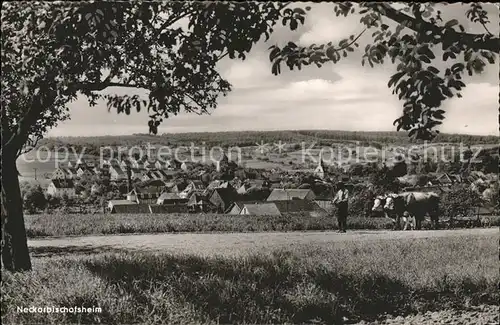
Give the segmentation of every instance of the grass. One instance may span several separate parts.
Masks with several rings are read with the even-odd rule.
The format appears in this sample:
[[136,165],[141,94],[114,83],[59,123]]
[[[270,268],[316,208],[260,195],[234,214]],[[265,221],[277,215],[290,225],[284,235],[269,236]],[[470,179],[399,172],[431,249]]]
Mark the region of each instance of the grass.
[[[267,216],[254,216],[211,214],[170,214],[166,215],[154,214],[54,214],[46,215],[32,215],[26,216],[26,222],[27,234],[29,238],[54,236],[105,234],[144,233],[187,232],[255,232],[278,231],[332,230],[337,229],[336,217],[315,217],[299,215],[292,215],[279,217]],[[348,225],[350,229],[387,229],[391,227],[391,222],[384,218],[354,218],[348,218]]]
[[[471,237],[464,236],[456,238],[373,242],[354,242],[342,245],[308,245],[290,250],[281,250],[229,258],[147,253],[120,253],[35,259],[34,271],[22,274],[2,273],[2,320],[3,324],[22,323],[167,323],[171,324],[258,323],[339,323],[344,316],[351,320],[375,319],[387,313],[402,315],[453,306],[457,307],[477,303],[496,304],[498,297],[497,284],[499,280],[497,236]],[[16,306],[100,306],[104,312],[98,314],[44,314],[16,313]]]
[[[202,232],[256,232],[279,231],[315,231],[334,230],[338,229],[336,218],[331,216],[313,217],[309,215],[290,215],[278,217],[272,216],[255,216],[208,214],[170,214],[166,215],[156,214],[44,214],[40,215],[26,215],[26,222],[27,236],[31,238],[55,236],[110,234],[155,233]],[[348,217],[348,229],[363,229],[367,230],[392,229],[392,224],[387,218],[374,218]],[[500,217],[489,217],[489,226],[500,226]],[[428,222],[424,222],[423,227],[429,227]]]

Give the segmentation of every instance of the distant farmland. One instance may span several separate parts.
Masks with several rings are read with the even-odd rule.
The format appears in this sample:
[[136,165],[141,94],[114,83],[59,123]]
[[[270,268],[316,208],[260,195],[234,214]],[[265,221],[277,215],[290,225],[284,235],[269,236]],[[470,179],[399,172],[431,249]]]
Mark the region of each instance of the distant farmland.
[[[258,131],[224,132],[179,133],[165,134],[156,136],[145,134],[139,134],[119,136],[73,137],[66,137],[48,138],[41,141],[39,145],[44,145],[50,148],[66,146],[133,146],[148,143],[152,145],[167,145],[172,146],[189,145],[193,142],[197,145],[203,145],[212,146],[216,145],[225,146],[254,146],[258,143],[272,143],[280,141],[287,143],[296,143],[305,142],[329,145],[333,142],[354,142],[359,141],[364,146],[374,142],[380,145],[393,144],[403,145],[413,143],[406,132],[369,132],[322,130],[291,130],[289,131]],[[445,143],[488,144],[498,144],[498,136],[481,136],[454,134],[439,134],[433,142]]]

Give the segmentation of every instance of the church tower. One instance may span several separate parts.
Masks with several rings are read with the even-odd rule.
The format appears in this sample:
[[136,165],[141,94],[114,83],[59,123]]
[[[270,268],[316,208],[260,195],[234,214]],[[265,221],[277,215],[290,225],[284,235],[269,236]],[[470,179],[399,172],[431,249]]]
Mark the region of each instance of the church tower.
[[328,168],[323,160],[322,155],[322,151],[320,151],[319,158],[318,166],[316,168],[314,172],[314,175],[319,178],[324,179],[325,179]]

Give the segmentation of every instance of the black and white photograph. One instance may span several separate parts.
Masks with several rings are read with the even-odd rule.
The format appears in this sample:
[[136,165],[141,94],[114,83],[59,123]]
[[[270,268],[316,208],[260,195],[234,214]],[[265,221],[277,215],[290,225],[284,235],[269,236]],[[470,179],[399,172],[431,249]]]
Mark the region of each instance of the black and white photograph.
[[1,5],[1,323],[6,324],[254,324],[494,325],[499,323],[499,226],[500,6],[492,2],[420,2],[104,1],[4,1]]

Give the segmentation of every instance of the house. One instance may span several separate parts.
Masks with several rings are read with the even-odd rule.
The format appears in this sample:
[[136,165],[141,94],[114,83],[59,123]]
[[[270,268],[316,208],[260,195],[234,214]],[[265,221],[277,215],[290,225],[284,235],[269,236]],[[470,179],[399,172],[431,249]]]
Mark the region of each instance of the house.
[[251,186],[252,187],[262,188],[263,187],[269,187],[269,185],[268,181],[260,179],[252,179],[254,180],[249,180],[248,182]]
[[235,215],[239,215],[241,212],[245,204],[249,202],[244,202],[238,201],[232,203],[225,212],[226,214]]
[[413,187],[409,187],[403,188],[403,191],[412,192],[412,191],[425,192],[429,192],[442,193],[450,191],[450,188],[447,186],[437,185],[433,185],[435,186],[427,186]]
[[233,189],[232,185],[229,182],[225,181],[215,180],[211,182],[207,187],[209,189],[224,188],[228,188]]
[[222,213],[227,210],[231,203],[235,201],[237,195],[233,188],[217,188],[212,191],[212,192],[209,197],[209,200],[214,206],[217,211]]
[[165,170],[169,168],[170,166],[170,165],[169,161],[166,161],[159,159],[157,160],[156,160],[154,164],[155,168],[159,169],[160,170]]
[[71,178],[72,179],[77,177],[77,172],[75,168],[68,167],[70,168],[64,168],[64,170],[68,176],[68,178]]
[[167,173],[163,170],[153,170],[149,172],[153,178],[153,179],[160,180],[166,180],[171,179],[173,178],[172,174],[168,173]]
[[92,183],[91,190],[91,194],[95,194],[99,193],[101,189],[99,184],[95,183],[93,185]]
[[239,215],[245,204],[249,204],[262,203],[261,201],[252,201],[248,200],[248,201],[241,200],[241,198],[238,198],[238,201],[233,202],[228,208],[225,212],[226,214],[235,215]]
[[181,193],[188,194],[192,193],[194,191],[202,192],[205,190],[205,186],[204,185],[201,181],[197,180],[192,180],[187,183],[185,188],[181,191]]
[[230,182],[231,186],[236,189],[240,189],[243,184],[244,184],[242,180],[237,177],[236,177],[231,181]]
[[127,176],[125,172],[121,169],[119,165],[115,164],[112,164],[109,169],[110,175],[110,179],[114,181],[122,180],[127,179]]
[[161,205],[149,205],[150,213],[154,214],[155,213],[159,214],[160,213],[164,214],[173,213],[188,213],[188,208],[186,204],[174,204],[176,205],[168,204],[163,204]]
[[281,216],[281,213],[274,202],[272,203],[264,203],[244,204],[244,205],[239,215],[267,216]]
[[131,160],[127,158],[123,159],[119,161],[119,166],[124,169],[128,168],[126,167],[133,168],[133,165]]
[[273,190],[267,199],[268,202],[275,201],[292,200],[296,199],[303,200],[314,200],[315,196],[314,192],[310,189],[273,189]]
[[287,200],[283,201],[276,201],[272,203],[275,203],[279,211],[283,214],[306,213],[316,216],[324,216],[327,214],[326,210],[320,207],[316,202],[309,200]]
[[146,172],[147,171],[140,169],[136,168],[132,168],[130,169],[131,179],[136,180],[142,180]]
[[156,168],[155,163],[152,161],[147,160],[147,161],[144,162],[144,167],[142,167],[148,170],[151,170]]
[[109,177],[109,166],[103,166],[101,167],[97,166],[92,169],[92,170],[94,173],[94,174],[105,177]]
[[317,205],[318,203],[318,206],[327,211],[330,211],[333,207],[332,201],[333,199],[333,193],[320,193],[318,196],[317,194],[314,201]]
[[144,188],[135,188],[127,194],[127,200],[136,202],[144,204],[152,204],[156,203],[161,194],[161,192],[155,187],[146,187]]
[[178,194],[174,193],[162,193],[158,198],[156,204],[161,205],[166,204],[170,205],[181,204],[185,204],[189,201],[185,198],[181,198]]
[[268,174],[264,176],[267,178],[268,183],[272,184],[277,183],[281,183],[282,179],[281,180],[281,175],[274,173]]
[[449,185],[462,182],[461,177],[460,175],[452,175],[447,173],[443,173],[436,178],[436,182],[439,184],[444,185]]
[[180,169],[184,171],[188,171],[190,169],[191,165],[190,163],[186,162],[182,162],[180,166]]
[[179,184],[171,183],[167,183],[165,187],[167,188],[169,192],[176,193],[180,193],[186,188],[188,184],[186,183],[177,183]]
[[65,195],[71,198],[76,196],[76,194],[73,181],[72,179],[53,179],[49,185],[47,189],[47,193],[54,197],[60,197],[64,195]]
[[207,212],[211,210],[212,206],[206,195],[203,194],[198,192],[193,192],[195,193],[192,193],[188,200],[187,205],[189,209],[189,211],[194,212]]
[[150,213],[149,205],[147,204],[140,204],[126,200],[110,200],[108,203],[108,211],[111,213]]
[[174,169],[176,170],[181,168],[182,163],[179,161],[175,159],[170,159],[172,160],[167,161],[168,167],[168,169]]
[[87,161],[82,158],[79,158],[76,162],[75,166],[83,166],[81,165],[88,167],[94,167],[94,165],[95,165],[93,161]]
[[164,170],[159,169],[161,170],[156,170],[155,173],[157,174],[159,179],[164,180],[169,180],[173,178],[173,177],[172,173],[168,173]]
[[468,182],[473,183],[484,183],[487,178],[485,174],[483,172],[479,171],[471,171],[468,176],[467,179]]
[[94,171],[92,169],[82,165],[80,165],[77,170],[77,176],[81,178],[89,178],[95,175]]
[[279,183],[271,183],[270,188],[271,190],[278,189],[283,189],[283,184]]
[[155,179],[152,173],[150,172],[145,172],[142,178],[140,179],[143,181],[148,181],[153,180]]
[[153,188],[158,192],[163,192],[166,186],[166,183],[162,180],[150,180],[152,181],[143,182],[141,188]]
[[133,168],[137,168],[142,169],[148,161],[148,157],[146,155],[139,158],[133,158],[131,162]]
[[66,168],[58,167],[52,174],[52,179],[65,179],[72,178],[72,176],[68,173],[68,169]]
[[246,194],[249,189],[252,188],[251,184],[249,183],[244,183],[244,184],[240,186],[237,190],[237,193],[240,194]]

